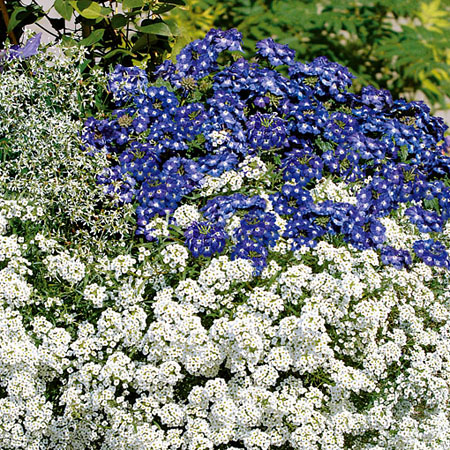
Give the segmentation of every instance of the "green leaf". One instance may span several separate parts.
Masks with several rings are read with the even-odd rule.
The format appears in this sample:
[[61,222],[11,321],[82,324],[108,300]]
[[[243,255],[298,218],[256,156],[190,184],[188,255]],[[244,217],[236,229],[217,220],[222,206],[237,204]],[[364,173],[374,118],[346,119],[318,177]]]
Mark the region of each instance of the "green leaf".
[[113,16],[111,20],[111,24],[113,28],[118,29],[123,28],[128,23],[128,19],[122,14],[117,14]]
[[176,57],[181,50],[190,42],[189,38],[186,36],[182,35],[177,38],[175,43],[172,48],[171,55],[171,59],[175,64],[176,60]]
[[73,8],[67,0],[55,0],[54,5],[54,7],[59,14],[66,20],[68,21],[71,19],[73,12]]
[[175,6],[177,5],[163,4],[159,6],[158,6],[154,9],[152,11],[153,14],[155,14],[159,15],[170,11],[177,7]]
[[405,146],[401,146],[399,151],[398,154],[401,160],[401,162],[406,162],[406,161],[408,157],[408,149],[406,145]]
[[112,9],[103,7],[99,4],[93,1],[87,0],[82,0],[74,1],[72,0],[70,3],[81,16],[88,19],[96,19],[108,16],[112,11]]
[[157,40],[156,36],[151,34],[141,34],[133,46],[132,51],[137,52],[148,52],[152,45],[154,45]]
[[20,23],[22,19],[19,18],[19,15],[24,15],[21,13],[26,13],[27,9],[23,7],[20,7],[16,9],[15,8],[9,20],[9,22],[7,30],[8,32],[13,30]]
[[92,32],[88,37],[80,41],[80,44],[84,46],[90,46],[96,43],[101,40],[105,31],[104,29],[97,29]]
[[[172,36],[172,32],[167,24],[161,21],[158,21],[141,26],[137,26],[137,30],[143,32],[143,33],[152,34],[163,36]],[[143,23],[145,22],[147,21],[143,21]]]
[[166,19],[165,22],[169,28],[171,33],[173,36],[177,36],[180,35],[180,29],[177,24],[173,19]]
[[144,0],[124,0],[122,4],[123,8],[126,9],[131,9],[141,7],[144,5]]
[[78,68],[81,73],[84,71],[89,64],[91,62],[87,59],[81,63]]
[[78,47],[80,42],[68,36],[64,35],[62,37],[62,41],[66,47]]
[[137,55],[132,52],[128,50],[120,48],[117,48],[107,53],[104,57],[106,59],[107,59],[119,54],[129,55],[133,57],[134,57]]
[[439,201],[436,197],[430,200],[424,199],[423,202],[425,208],[429,210],[434,210],[439,213],[440,213],[440,208]]

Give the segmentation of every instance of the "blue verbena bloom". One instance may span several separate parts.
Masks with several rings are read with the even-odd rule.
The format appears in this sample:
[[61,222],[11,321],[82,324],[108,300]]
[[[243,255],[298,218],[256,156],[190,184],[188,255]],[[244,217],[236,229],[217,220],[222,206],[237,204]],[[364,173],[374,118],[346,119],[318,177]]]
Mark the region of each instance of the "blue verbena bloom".
[[267,58],[270,64],[274,66],[278,66],[284,64],[289,65],[294,62],[295,55],[295,51],[289,48],[288,45],[284,45],[274,42],[272,38],[268,38],[260,41],[256,43],[257,53],[263,57]]
[[285,125],[284,120],[272,114],[262,114],[258,113],[250,118],[250,119],[247,123],[249,144],[255,149],[267,150],[273,148],[278,148],[283,147],[286,143],[287,131]]
[[409,217],[411,222],[418,226],[419,231],[424,233],[429,232],[437,232],[442,231],[443,220],[438,214],[432,211],[428,211],[418,206],[408,208],[405,212],[405,215]]
[[134,66],[132,67],[125,67],[119,64],[118,64],[108,78],[108,87],[112,94],[117,105],[122,105],[133,98],[136,95],[143,93],[148,82],[148,79],[145,71]]
[[245,240],[250,239],[254,241],[259,242],[266,246],[274,246],[279,236],[279,228],[276,223],[276,216],[269,212],[265,212],[254,210],[246,214],[242,219],[240,223],[240,227],[236,233],[236,238],[239,240]]
[[409,266],[411,264],[412,260],[410,253],[406,250],[396,249],[390,246],[386,246],[381,249],[381,259],[384,265],[391,265],[395,268],[399,270],[403,269],[405,266]]
[[419,258],[424,261],[425,264],[432,266],[437,266],[442,267],[449,268],[450,262],[449,255],[446,248],[444,244],[439,241],[432,239],[425,240],[419,240],[414,243],[413,246],[414,251]]
[[231,254],[231,258],[234,259],[239,258],[251,260],[255,268],[254,274],[259,275],[267,264],[267,257],[269,253],[268,249],[260,242],[256,242],[250,239],[245,239],[239,241],[235,246]]
[[184,235],[186,239],[186,244],[188,248],[192,253],[194,257],[204,256],[209,257],[216,253],[221,253],[225,247],[228,235],[220,225],[205,221],[201,222],[194,222],[186,231]]

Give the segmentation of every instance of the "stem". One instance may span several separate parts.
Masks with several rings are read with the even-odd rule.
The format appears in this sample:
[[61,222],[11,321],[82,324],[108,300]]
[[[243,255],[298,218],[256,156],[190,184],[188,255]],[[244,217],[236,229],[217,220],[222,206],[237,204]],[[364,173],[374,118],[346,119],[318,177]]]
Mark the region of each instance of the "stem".
[[[4,0],[0,0],[0,7],[2,14],[4,23],[5,23],[7,29],[9,25],[9,17]],[[9,33],[8,31],[8,36],[9,36],[14,45],[18,45],[18,41],[12,29]]]
[[[57,38],[61,37],[62,35],[60,32],[58,35],[50,31],[38,23],[36,22],[33,24],[40,28],[44,31],[48,33]],[[0,0],[1,1],[3,0]]]

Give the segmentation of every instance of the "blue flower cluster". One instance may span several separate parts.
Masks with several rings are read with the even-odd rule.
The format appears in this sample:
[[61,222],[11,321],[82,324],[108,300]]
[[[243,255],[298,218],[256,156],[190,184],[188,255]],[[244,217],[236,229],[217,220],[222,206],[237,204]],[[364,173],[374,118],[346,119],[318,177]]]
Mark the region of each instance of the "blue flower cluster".
[[228,237],[227,234],[221,226],[217,224],[212,224],[208,222],[195,222],[189,227],[185,233],[186,243],[188,248],[192,253],[194,257],[204,256],[209,257],[216,253],[220,253],[224,249]]
[[[176,63],[167,61],[155,71],[153,80],[141,69],[118,66],[110,76],[109,89],[118,108],[108,119],[88,119],[83,132],[84,146],[88,152],[105,151],[118,163],[107,168],[98,180],[118,202],[137,202],[137,233],[152,240],[145,227],[153,217],[171,215],[189,195],[200,189],[205,176],[218,177],[227,171],[236,169],[246,156],[257,156],[271,164],[280,184],[271,187],[269,198],[275,212],[287,222],[282,233],[262,197],[241,192],[206,198],[200,208],[205,221],[193,224],[185,234],[186,242],[194,257],[223,251],[228,237],[224,231],[227,220],[237,213],[241,223],[230,249],[232,257],[250,258],[259,272],[267,263],[269,249],[279,237],[290,239],[292,252],[304,245],[313,246],[326,235],[338,235],[358,249],[377,249],[383,262],[400,268],[411,264],[412,256],[408,251],[395,249],[386,244],[386,231],[380,219],[396,211],[403,204],[407,206],[406,215],[421,233],[439,233],[450,216],[450,157],[446,152],[448,144],[444,139],[445,126],[442,119],[431,116],[429,108],[423,103],[392,99],[389,92],[369,86],[357,94],[349,91],[353,76],[346,68],[321,57],[309,63],[296,62],[294,51],[267,38],[257,44],[257,64],[235,55],[242,50],[240,33],[235,30],[213,30],[203,39],[188,44],[178,55]],[[357,194],[357,203],[325,201],[315,202],[310,192],[322,177],[363,185]],[[428,265],[449,266],[449,257],[441,243],[431,238],[415,242],[414,253]],[[275,67],[287,66],[288,76],[283,76]]]

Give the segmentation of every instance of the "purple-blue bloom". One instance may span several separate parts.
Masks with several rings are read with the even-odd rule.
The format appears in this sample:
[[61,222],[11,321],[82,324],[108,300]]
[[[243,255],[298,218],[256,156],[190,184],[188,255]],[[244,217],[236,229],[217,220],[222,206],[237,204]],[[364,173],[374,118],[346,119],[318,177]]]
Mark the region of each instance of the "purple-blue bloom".
[[210,257],[216,253],[221,253],[225,247],[228,235],[220,225],[204,221],[205,222],[195,222],[187,229],[184,235],[186,239],[186,244],[188,248],[192,253],[194,257],[204,256],[205,257]]
[[33,36],[22,46],[18,45],[14,45],[10,47],[8,52],[7,57],[12,58],[26,59],[37,54],[41,39],[43,33],[38,33]]
[[268,38],[260,41],[256,43],[257,53],[261,56],[267,58],[270,64],[274,66],[284,65],[291,65],[294,61],[295,55],[295,51],[289,48],[288,45],[284,45],[276,43],[272,38]]

